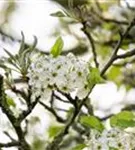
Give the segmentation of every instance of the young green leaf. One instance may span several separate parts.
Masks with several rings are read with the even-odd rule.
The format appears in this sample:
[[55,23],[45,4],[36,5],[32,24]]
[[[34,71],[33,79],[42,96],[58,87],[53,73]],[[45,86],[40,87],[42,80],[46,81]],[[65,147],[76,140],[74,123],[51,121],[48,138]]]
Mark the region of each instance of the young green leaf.
[[10,107],[11,106],[16,107],[16,105],[14,101],[11,97],[7,96],[6,97],[6,101],[8,106]]
[[76,146],[71,150],[81,150],[86,147],[86,144],[80,144]]
[[117,80],[117,78],[121,73],[121,71],[119,67],[112,66],[107,74],[108,78],[109,79],[114,81],[116,78]]
[[110,121],[111,126],[114,127],[126,128],[131,127],[135,127],[135,121],[133,120],[129,120],[119,119],[115,116],[113,116]]
[[64,45],[63,41],[61,37],[59,37],[56,41],[52,48],[51,47],[51,52],[50,53],[54,56],[52,57],[56,57],[60,55],[62,51]]
[[114,127],[122,127],[120,128],[134,127],[135,125],[135,119],[134,121],[135,117],[134,114],[132,112],[128,111],[123,111],[119,113],[118,114],[111,117],[110,120],[110,125]]
[[82,124],[88,127],[93,128],[101,132],[102,132],[104,128],[103,124],[99,121],[99,119],[94,116],[82,116],[80,119],[81,124]]
[[29,47],[29,50],[32,51],[35,49],[38,42],[38,40],[36,36],[32,36],[34,37],[34,41],[32,45],[32,46]]
[[119,88],[120,84],[121,86],[121,80],[120,80],[122,75],[121,70],[121,68],[119,67],[113,66],[108,70],[107,75],[107,79],[115,82]]
[[25,33],[21,32],[22,40],[21,39],[21,44],[19,50],[19,54],[20,56],[22,52],[23,52],[25,48],[25,39],[24,34]]
[[89,69],[90,74],[89,72],[88,81],[89,85],[91,86],[95,84],[102,83],[104,83],[104,81],[102,77],[101,78],[100,73],[98,69],[99,68],[95,68],[91,67]]
[[60,126],[50,126],[48,131],[50,139],[51,138],[52,138],[56,136],[62,129],[64,127]]
[[129,111],[123,111],[117,114],[118,119],[131,120],[133,120],[135,118],[135,114],[134,116],[133,112]]
[[10,59],[12,59],[12,61],[16,62],[16,60],[15,56],[8,51],[9,50],[4,49],[5,53],[6,52]]

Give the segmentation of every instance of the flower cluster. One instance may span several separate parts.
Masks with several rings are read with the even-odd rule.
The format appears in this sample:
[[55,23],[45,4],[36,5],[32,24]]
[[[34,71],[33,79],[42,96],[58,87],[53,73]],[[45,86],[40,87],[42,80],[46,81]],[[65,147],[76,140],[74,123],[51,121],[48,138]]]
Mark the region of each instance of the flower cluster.
[[133,150],[135,147],[135,134],[133,133],[127,132],[123,130],[116,128],[112,128],[112,129],[108,131],[109,130],[105,130],[101,133],[100,133],[97,131],[93,130],[91,131],[91,135],[90,135],[91,137],[89,141],[88,142],[88,146],[87,150]]
[[41,96],[41,99],[47,99],[50,97],[53,90],[59,90],[63,92],[68,93],[75,91],[78,98],[83,99],[88,94],[89,90],[89,85],[88,81],[89,77],[88,77],[90,73],[89,68],[89,64],[84,61],[79,59],[72,54],[70,53],[69,55],[63,56],[54,57],[50,55],[48,57],[47,55],[41,56],[34,61],[31,65],[28,75],[29,79],[29,85],[32,87],[33,95],[32,97],[35,99],[36,97]]

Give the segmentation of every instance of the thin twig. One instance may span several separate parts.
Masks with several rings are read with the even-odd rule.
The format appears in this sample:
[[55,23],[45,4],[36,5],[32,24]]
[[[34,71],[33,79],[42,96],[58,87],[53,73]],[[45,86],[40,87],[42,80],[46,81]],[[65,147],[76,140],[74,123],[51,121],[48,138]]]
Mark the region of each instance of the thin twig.
[[79,110],[74,108],[73,114],[72,115],[70,119],[69,117],[69,120],[67,124],[66,124],[64,128],[54,139],[47,147],[46,150],[59,150],[59,146],[62,141],[62,139],[63,139],[65,135],[67,135],[69,129],[73,123],[77,116],[79,112]]
[[61,108],[59,108],[55,107],[56,110],[64,112],[69,112],[69,110]]
[[111,57],[107,63],[104,67],[101,72],[101,76],[103,76],[108,69],[113,63],[116,59],[118,51],[121,46],[122,43],[124,39],[127,35],[130,30],[135,24],[135,20],[134,18],[127,28],[123,34],[124,35],[120,35],[120,39],[117,44]]
[[35,101],[29,105],[27,110],[26,111],[22,111],[24,112],[19,116],[18,121],[19,119],[21,123],[33,110],[39,101],[40,97],[41,96],[37,97]]
[[25,123],[24,134],[25,136],[28,132],[28,128],[29,120],[27,119],[25,119]]
[[[91,88],[91,89],[87,96],[78,104],[77,102],[73,110],[73,114],[72,112],[71,116],[68,121],[64,128],[54,139],[47,147],[46,150],[59,150],[59,146],[61,142],[65,135],[67,135],[70,127],[71,127],[78,115],[81,109],[87,100],[89,95],[89,94],[92,90],[94,86],[94,84]],[[77,96],[74,100],[73,98],[72,101],[74,101],[78,102]]]
[[[21,127],[20,121],[19,118],[17,118],[14,116],[12,112],[9,108],[6,102],[6,97],[4,89],[4,88],[3,84],[4,86],[3,76],[0,75],[0,106],[2,109],[2,110],[6,116],[7,116],[12,125],[15,130],[16,133],[18,137],[19,143],[18,141],[19,145],[19,149],[17,150],[25,150],[23,149],[28,150],[30,150],[30,148],[28,144],[25,139],[23,131]],[[9,144],[6,146],[11,145],[12,145],[13,142]],[[2,144],[1,145],[2,147]]]
[[16,86],[10,86],[10,89],[16,94],[22,95],[20,96],[24,99],[28,98],[27,97],[24,91],[22,91],[16,88]]
[[77,101],[72,98],[71,95],[62,91],[57,88],[57,91],[67,98],[67,99],[75,108],[77,105]]
[[44,102],[39,101],[39,102],[43,107],[54,115],[57,121],[61,123],[65,123],[67,121],[62,118],[63,117],[58,116],[58,115],[53,108],[50,107],[43,103]]
[[59,96],[58,96],[55,92],[53,96],[58,100],[62,102],[70,104],[70,102],[66,100],[64,100]]
[[108,22],[113,23],[120,25],[120,24],[123,25],[129,25],[129,22],[127,21],[121,21],[109,18],[106,18],[102,16],[98,13],[95,11],[95,13],[94,11],[95,15],[105,22],[110,23]]
[[115,59],[122,59],[133,56],[135,55],[135,49],[134,49],[130,51],[125,53],[126,54],[117,55]]
[[15,146],[19,146],[21,144],[19,142],[15,141],[14,142],[2,143],[0,143],[0,148],[5,147],[6,148]]
[[[126,106],[120,110],[125,111],[123,110],[131,111],[135,111],[135,105],[133,103],[132,105]],[[115,114],[111,114],[102,118],[97,118],[101,121],[105,121],[114,115]]]
[[11,136],[7,131],[4,131],[4,134],[9,137],[11,141],[15,142],[16,140],[12,137]]
[[127,66],[125,65],[135,63],[135,58],[133,58],[130,60],[119,63],[117,63],[113,64],[113,66],[120,67]]
[[84,32],[88,39],[90,44],[91,44],[92,54],[93,52],[93,57],[95,64],[95,65],[98,69],[99,65],[99,64],[97,60],[97,55],[95,45],[92,37],[90,33],[91,32],[88,32],[87,26],[86,22],[82,22],[83,27],[82,30]]

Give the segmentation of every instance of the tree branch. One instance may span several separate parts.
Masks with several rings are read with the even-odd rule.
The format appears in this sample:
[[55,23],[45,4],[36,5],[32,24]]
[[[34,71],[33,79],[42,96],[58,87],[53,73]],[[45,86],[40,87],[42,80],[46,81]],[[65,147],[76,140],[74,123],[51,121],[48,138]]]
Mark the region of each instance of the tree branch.
[[66,100],[64,100],[59,96],[55,93],[53,93],[53,96],[58,100],[62,102],[70,104],[70,102]]
[[[101,10],[102,12],[101,7],[99,12],[95,11],[94,12],[95,15],[100,19],[105,22],[110,23],[114,23],[118,25],[129,25],[129,22],[127,21],[121,21],[109,18],[106,18],[103,16]],[[99,8],[100,6],[100,5],[97,7]],[[98,5],[98,4],[100,3],[96,4]]]
[[109,23],[107,22],[114,23],[120,25],[120,24],[123,25],[129,25],[129,22],[125,21],[120,21],[113,19],[108,18],[104,18],[104,17],[98,14],[97,14],[99,18],[105,22]]
[[11,141],[15,142],[16,140],[13,138],[11,136],[7,131],[4,131],[3,133],[10,138]]
[[117,59],[122,59],[133,56],[135,55],[135,49],[134,49],[130,51],[125,53],[125,54],[118,55],[114,58]]
[[2,143],[0,143],[0,148],[5,147],[6,148],[10,147],[19,146],[21,144],[19,142],[15,141],[14,142]]
[[127,28],[123,34],[124,35],[120,35],[120,39],[117,44],[111,57],[107,63],[104,67],[101,72],[101,76],[103,76],[108,69],[113,63],[116,59],[118,51],[121,46],[122,43],[124,39],[127,35],[130,30],[135,24],[135,20],[134,18]]
[[70,94],[60,91],[57,87],[57,91],[65,97],[66,97],[71,104],[75,107],[76,107],[77,103],[76,104],[76,100],[73,99]]
[[118,63],[113,64],[113,66],[120,67],[127,66],[125,65],[135,63],[135,57],[127,61],[125,61]]
[[92,37],[90,33],[91,32],[88,32],[87,26],[86,22],[82,22],[83,27],[82,30],[84,32],[88,39],[90,44],[91,44],[92,54],[93,52],[93,57],[95,64],[95,65],[98,69],[99,65],[99,64],[97,60],[97,55],[95,45]]
[[40,97],[41,96],[37,97],[35,101],[34,102],[29,104],[28,108],[25,112],[24,110],[23,112],[19,117],[20,122],[22,122],[33,110],[39,101]]
[[30,150],[30,148],[25,139],[24,134],[21,128],[20,120],[14,116],[12,112],[9,108],[6,101],[6,96],[4,91],[3,82],[3,78],[0,74],[0,106],[2,109],[2,110],[4,113],[8,118],[12,125],[15,130],[16,134],[17,134],[20,145],[19,143],[19,150],[25,150],[23,149],[27,150]]
[[63,117],[58,116],[58,115],[53,108],[50,107],[43,103],[44,102],[39,101],[39,102],[43,107],[54,115],[57,121],[61,123],[65,123],[67,121],[62,118]]
[[[68,96],[70,100],[69,100],[71,103],[76,102],[72,105],[74,105],[73,113],[72,113],[70,118],[68,119],[67,123],[62,131],[57,135],[56,136],[53,141],[49,144],[48,145],[46,149],[47,150],[59,150],[59,146],[62,140],[68,133],[69,128],[70,128],[79,114],[79,113],[81,109],[85,104],[88,99],[88,97],[95,85],[93,85],[90,90],[86,97],[82,100],[80,102],[79,100],[76,96],[75,99],[71,99],[73,98],[68,94],[62,92],[62,94],[64,94],[68,99]],[[93,115],[93,112],[92,113]]]

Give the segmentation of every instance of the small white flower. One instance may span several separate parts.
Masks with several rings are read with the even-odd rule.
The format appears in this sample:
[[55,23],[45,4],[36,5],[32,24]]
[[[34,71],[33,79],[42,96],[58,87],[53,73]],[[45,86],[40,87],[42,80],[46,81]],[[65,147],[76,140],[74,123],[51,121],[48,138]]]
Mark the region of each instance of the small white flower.
[[91,134],[90,139],[87,143],[88,143],[88,148],[91,150],[99,150],[97,149],[104,150],[109,150],[110,147],[120,150],[131,150],[135,148],[135,135],[132,133],[128,133],[123,130],[115,128],[112,128],[112,129],[108,131],[109,130],[105,130],[101,133],[96,132],[98,131],[94,132],[96,131],[93,132],[92,130]]
[[47,100],[51,97],[52,93],[52,91],[51,87],[50,87],[43,89],[42,93],[43,92],[41,96],[41,100],[43,101]]
[[[48,99],[45,97],[49,97],[52,89],[57,91],[56,87],[60,90],[64,92],[69,93],[77,91],[77,94],[78,98],[82,99],[86,97],[89,92],[90,89],[89,88],[87,85],[88,81],[87,82],[89,73],[88,66],[87,62],[85,62],[76,58],[73,54],[69,54],[66,56],[59,56],[56,58],[51,57],[53,56],[41,56],[33,62],[29,70],[28,76],[29,78],[29,85],[32,87],[33,91],[33,99],[34,97],[36,98],[39,94],[39,92],[42,99]],[[49,85],[53,88],[51,89],[49,89],[49,95],[46,91]],[[38,88],[38,95],[35,91],[35,89],[37,90]],[[47,96],[44,95],[47,94]]]

